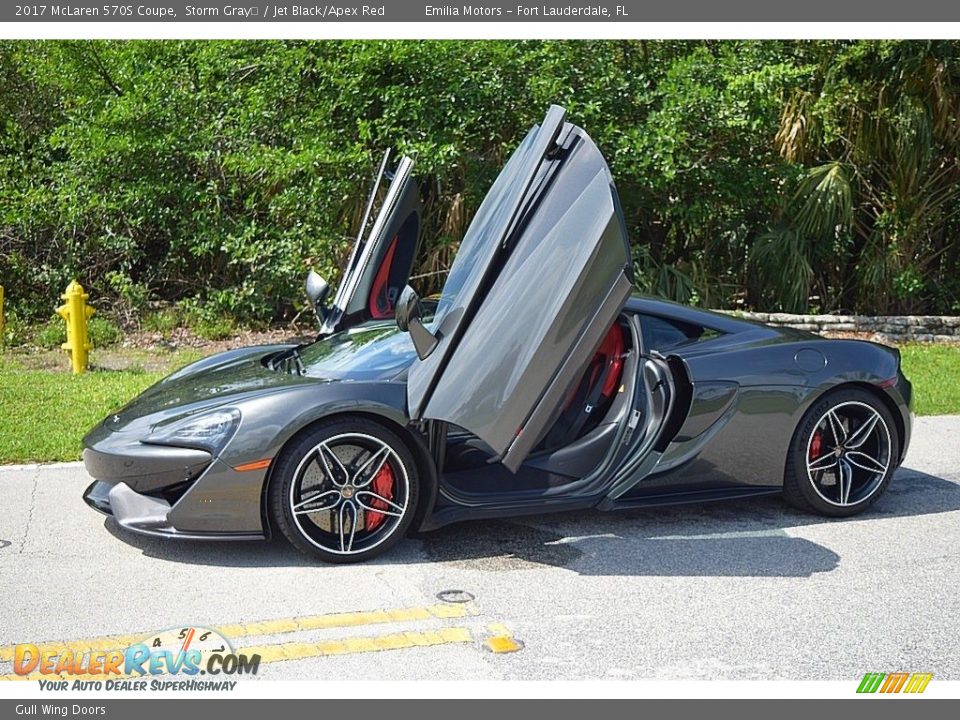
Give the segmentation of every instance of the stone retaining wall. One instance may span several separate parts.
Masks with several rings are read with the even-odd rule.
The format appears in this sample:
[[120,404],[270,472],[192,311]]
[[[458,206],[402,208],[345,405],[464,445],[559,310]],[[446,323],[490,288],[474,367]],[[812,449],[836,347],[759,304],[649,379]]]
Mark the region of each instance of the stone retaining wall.
[[881,341],[900,342],[908,341],[921,342],[960,342],[960,316],[876,316],[842,315],[799,315],[780,313],[767,313],[735,312],[737,316],[748,318],[776,326],[789,327],[826,334],[858,332],[877,335]]

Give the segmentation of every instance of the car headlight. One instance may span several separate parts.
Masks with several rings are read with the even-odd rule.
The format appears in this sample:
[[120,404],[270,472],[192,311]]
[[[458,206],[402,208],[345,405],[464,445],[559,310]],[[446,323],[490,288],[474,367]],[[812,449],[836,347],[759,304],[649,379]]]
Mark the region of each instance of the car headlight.
[[221,451],[233,435],[240,422],[241,414],[239,410],[233,408],[195,415],[174,423],[155,432],[140,441],[144,443],[203,449],[215,455]]

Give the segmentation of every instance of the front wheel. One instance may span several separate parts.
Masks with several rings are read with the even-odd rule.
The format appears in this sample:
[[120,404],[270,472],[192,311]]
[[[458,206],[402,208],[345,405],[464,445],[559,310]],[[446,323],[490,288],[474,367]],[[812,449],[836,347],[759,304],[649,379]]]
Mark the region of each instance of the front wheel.
[[828,516],[841,517],[853,515],[863,511],[879,498],[889,483],[899,458],[899,440],[893,419],[885,404],[869,392],[854,387],[829,393],[809,410],[799,424],[790,446],[784,481],[784,497],[795,507]]
[[386,551],[402,538],[410,527],[419,500],[419,479],[412,453],[395,433],[375,422],[360,418],[343,418],[320,423],[293,441],[283,452],[274,471],[270,495],[270,509],[273,520],[290,542],[301,551],[329,562],[344,563],[368,560]]

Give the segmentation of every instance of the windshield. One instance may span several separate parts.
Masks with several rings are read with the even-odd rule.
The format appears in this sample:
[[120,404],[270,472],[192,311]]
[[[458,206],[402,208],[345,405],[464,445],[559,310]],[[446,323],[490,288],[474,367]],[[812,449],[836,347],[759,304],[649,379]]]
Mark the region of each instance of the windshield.
[[394,323],[376,323],[356,327],[350,330],[338,333],[313,343],[300,352],[305,375],[313,378],[339,380],[347,379],[358,380],[369,380],[392,376],[408,366],[416,355],[409,334],[399,331]]

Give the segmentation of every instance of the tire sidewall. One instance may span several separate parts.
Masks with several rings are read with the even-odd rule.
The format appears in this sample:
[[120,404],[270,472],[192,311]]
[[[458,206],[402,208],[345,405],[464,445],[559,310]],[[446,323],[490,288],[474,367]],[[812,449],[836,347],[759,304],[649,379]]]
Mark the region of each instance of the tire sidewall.
[[[341,417],[322,421],[302,431],[290,441],[281,452],[271,476],[269,498],[270,517],[290,543],[300,551],[327,562],[340,564],[362,562],[378,556],[388,551],[408,533],[417,511],[420,499],[420,485],[416,462],[411,451],[398,435],[381,424],[365,418]],[[296,523],[288,500],[297,469],[305,455],[326,439],[348,433],[357,433],[372,436],[391,446],[397,455],[407,475],[408,487],[408,499],[404,516],[390,535],[372,548],[348,555],[328,551],[317,545],[305,536]]]

